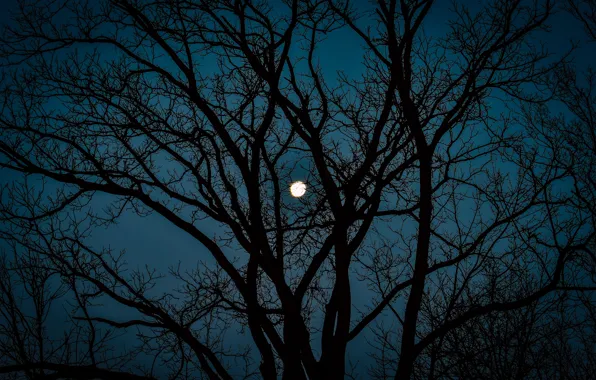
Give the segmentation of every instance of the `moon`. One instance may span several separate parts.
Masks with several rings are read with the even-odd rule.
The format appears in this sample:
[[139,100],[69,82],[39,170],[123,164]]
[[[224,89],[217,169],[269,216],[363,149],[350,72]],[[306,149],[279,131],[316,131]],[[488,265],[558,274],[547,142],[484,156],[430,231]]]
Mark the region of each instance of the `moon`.
[[297,182],[292,183],[290,187],[290,192],[292,196],[297,198],[301,197],[305,194],[306,190],[306,185],[304,182],[300,181],[295,181]]

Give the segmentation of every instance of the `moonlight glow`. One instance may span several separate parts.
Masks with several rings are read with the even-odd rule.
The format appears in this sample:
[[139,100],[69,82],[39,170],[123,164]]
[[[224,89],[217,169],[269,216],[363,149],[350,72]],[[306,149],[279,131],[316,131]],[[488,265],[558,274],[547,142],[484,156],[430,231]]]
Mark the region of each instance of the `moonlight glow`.
[[295,181],[297,182],[292,183],[290,187],[290,191],[292,196],[297,198],[302,196],[305,194],[306,190],[306,184],[300,181]]

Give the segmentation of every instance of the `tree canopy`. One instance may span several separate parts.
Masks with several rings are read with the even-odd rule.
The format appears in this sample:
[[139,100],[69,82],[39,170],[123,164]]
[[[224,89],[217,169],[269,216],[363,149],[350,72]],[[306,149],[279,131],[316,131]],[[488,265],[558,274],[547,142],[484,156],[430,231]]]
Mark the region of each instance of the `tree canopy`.
[[[596,3],[592,0],[488,0],[473,5],[463,1],[381,0],[369,3],[343,0],[113,0],[91,1],[42,0],[20,2],[0,36],[0,169],[12,177],[3,183],[0,207],[3,253],[0,269],[0,376],[37,379],[260,378],[266,379],[421,378],[588,378],[595,370],[596,311],[593,292],[596,288],[596,145],[594,72],[578,64],[576,50],[594,41]],[[128,265],[124,253],[91,242],[93,235],[130,215],[158,215],[201,246],[190,254],[193,267],[172,262],[170,268]],[[574,18],[586,40],[554,48],[551,21],[559,17]],[[351,61],[331,67],[325,58],[326,40],[339,35],[352,43]],[[364,369],[348,359],[356,350],[371,357]],[[288,187],[297,180],[307,184],[303,197],[292,197]],[[64,310],[68,323],[58,323],[51,317],[54,309]],[[249,337],[249,345],[236,344],[238,333]],[[106,317],[106,306],[119,312]]]

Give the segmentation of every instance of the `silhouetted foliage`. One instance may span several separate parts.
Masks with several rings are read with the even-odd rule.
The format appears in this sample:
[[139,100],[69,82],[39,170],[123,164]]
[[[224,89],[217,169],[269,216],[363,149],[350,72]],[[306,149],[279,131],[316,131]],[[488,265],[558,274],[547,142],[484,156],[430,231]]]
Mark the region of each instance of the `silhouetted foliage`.
[[[589,378],[595,371],[596,208],[596,146],[594,72],[576,69],[572,50],[549,52],[549,20],[558,12],[580,20],[589,39],[595,35],[594,1],[493,0],[471,7],[454,0],[439,34],[426,26],[439,1],[428,0],[381,0],[372,3],[338,0],[285,0],[277,2],[241,0],[42,0],[22,2],[0,37],[1,82],[0,165],[4,173],[20,173],[2,188],[0,211],[4,252],[0,268],[0,373],[7,378],[55,379],[242,378],[287,379],[408,378]],[[124,253],[90,243],[94,233],[116,224],[124,215],[158,215],[194,239],[203,249],[187,253],[195,267],[175,263],[168,269],[128,265]],[[326,38],[338,33],[353,37],[356,73],[349,74],[320,64]],[[287,188],[296,179],[308,183],[305,197],[291,198]],[[353,352],[367,352],[374,364],[362,369],[348,357]],[[247,332],[251,344],[239,346],[234,335]]]

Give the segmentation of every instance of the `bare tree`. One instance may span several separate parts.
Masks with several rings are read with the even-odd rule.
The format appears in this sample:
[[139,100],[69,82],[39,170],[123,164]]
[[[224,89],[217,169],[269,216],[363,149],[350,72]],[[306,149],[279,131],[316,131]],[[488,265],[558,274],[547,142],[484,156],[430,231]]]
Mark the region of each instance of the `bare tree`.
[[0,264],[0,374],[6,374],[7,378],[79,378],[144,379],[152,378],[131,373],[125,365],[134,357],[135,352],[131,351],[120,355],[114,348],[113,341],[115,337],[113,330],[97,328],[91,323],[82,323],[75,318],[70,320],[69,327],[63,331],[57,331],[51,324],[52,314],[55,310],[54,304],[60,302],[70,289],[77,307],[86,312],[88,304],[86,296],[77,285],[77,280],[71,275],[71,281],[54,281],[60,274],[55,267],[46,265],[43,257],[32,251],[24,252],[13,247],[14,258],[10,261],[5,253]]
[[[477,376],[457,361],[486,363],[488,353],[478,358],[468,351],[475,340],[515,341],[519,351],[501,357],[501,364],[517,363],[517,377],[528,375],[541,364],[526,357],[540,354],[541,339],[533,346],[535,334],[564,334],[568,330],[546,322],[563,295],[572,293],[590,307],[595,283],[593,202],[581,190],[589,165],[573,157],[569,139],[562,138],[544,107],[562,95],[552,81],[569,64],[568,55],[553,56],[542,43],[555,5],[551,0],[489,0],[476,10],[454,2],[439,36],[424,29],[435,2],[431,0],[379,0],[370,7],[345,1],[154,0],[108,0],[97,2],[48,1],[24,2],[1,36],[2,108],[0,119],[0,167],[24,174],[21,180],[4,186],[2,197],[3,238],[14,245],[15,257],[5,268],[25,268],[31,263],[43,279],[53,273],[72,302],[76,336],[87,348],[62,346],[73,355],[64,364],[91,372],[65,372],[47,365],[44,352],[11,357],[0,372],[65,377],[155,376],[157,366],[173,378],[187,378],[342,379],[350,373],[347,355],[356,337],[374,335],[370,350],[377,363],[369,375],[382,378]],[[199,242],[207,252],[197,256],[197,270],[173,266],[167,274],[149,267],[128,271],[123,255],[87,243],[94,229],[115,223],[127,212],[158,214]],[[351,77],[341,71],[332,76],[318,61],[325,35],[347,32],[364,47],[353,59],[362,61],[361,72]],[[100,329],[134,331],[138,343],[131,352],[151,358],[153,366],[96,357],[107,348],[97,336]],[[223,333],[232,326],[246,327],[252,339],[252,352],[231,348]],[[119,318],[101,316],[97,306],[103,302],[131,312]],[[290,198],[288,185],[298,178],[308,184],[306,196]],[[159,288],[161,276],[175,278],[181,286],[170,291]],[[110,204],[98,209],[97,194],[110,194]],[[487,334],[509,323],[524,329]],[[355,291],[367,293],[366,300],[352,296]],[[220,226],[213,235],[207,222]],[[7,311],[20,308],[5,301]],[[34,281],[19,274],[22,283]],[[455,344],[462,349],[449,356]]]
[[567,5],[568,10],[577,20],[581,22],[587,34],[593,41],[596,40],[596,2],[593,0],[567,0]]

